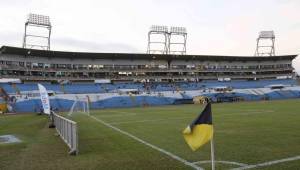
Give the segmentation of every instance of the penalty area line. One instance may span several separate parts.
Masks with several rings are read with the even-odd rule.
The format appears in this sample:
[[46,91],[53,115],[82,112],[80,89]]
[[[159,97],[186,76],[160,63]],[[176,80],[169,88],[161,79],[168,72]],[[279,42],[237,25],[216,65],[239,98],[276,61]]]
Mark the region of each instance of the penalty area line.
[[283,159],[271,161],[257,164],[253,165],[243,166],[245,167],[235,168],[231,170],[242,170],[256,168],[261,167],[268,166],[281,163],[287,162],[291,161],[300,160],[300,154],[299,156],[291,157]]
[[131,138],[143,144],[169,156],[170,157],[185,164],[186,165],[198,170],[203,170],[203,168],[196,165],[174,154],[156,146],[149,143],[131,134],[116,127],[111,125],[112,124],[107,123],[102,120],[97,118],[97,117],[89,115],[89,117],[90,117],[100,123],[114,130]]

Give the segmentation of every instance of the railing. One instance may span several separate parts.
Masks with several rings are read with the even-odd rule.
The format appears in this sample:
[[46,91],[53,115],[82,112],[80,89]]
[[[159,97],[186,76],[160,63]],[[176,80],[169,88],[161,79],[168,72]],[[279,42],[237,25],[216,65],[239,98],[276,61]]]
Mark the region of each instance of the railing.
[[[261,79],[266,78],[275,78],[281,76],[291,76],[294,74],[290,73],[274,74],[276,73],[272,74],[267,74],[257,75],[259,74],[253,75],[203,75],[179,75],[159,76],[161,75],[153,76],[133,76],[135,75],[129,76],[125,76],[127,75],[121,76],[109,76],[101,77],[101,78],[113,80],[133,80],[154,79],[189,79],[193,78],[195,79],[212,80],[216,80],[219,78],[243,79],[253,78],[257,78]],[[34,76],[27,76],[7,75],[0,75],[2,79],[3,78],[18,78],[24,80],[56,80],[61,79],[66,80],[77,81],[77,80],[94,81],[95,79],[99,79],[99,77],[62,77],[54,77]]]
[[76,73],[80,72],[93,73],[117,72],[138,72],[136,73],[145,72],[205,72],[203,73],[210,72],[254,72],[275,71],[284,71],[293,70],[293,68],[291,67],[286,67],[264,68],[213,68],[156,68],[135,68],[137,67],[129,68],[117,68],[119,67],[111,68],[82,68],[78,69],[70,68],[29,68],[20,66],[12,65],[1,65],[0,63],[0,69],[4,70],[8,70],[29,71],[38,71],[47,73],[48,72],[61,72]]
[[78,136],[77,127],[77,123],[71,120],[65,118],[55,113],[53,113],[53,118],[55,127],[60,136],[63,140],[68,146],[71,150],[70,150],[69,154],[73,155],[77,155],[79,151],[78,148]]

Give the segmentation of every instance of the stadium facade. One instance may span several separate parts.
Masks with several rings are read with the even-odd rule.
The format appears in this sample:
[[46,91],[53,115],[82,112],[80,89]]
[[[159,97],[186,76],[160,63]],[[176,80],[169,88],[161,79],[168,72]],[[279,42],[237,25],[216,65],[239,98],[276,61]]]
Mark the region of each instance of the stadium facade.
[[0,62],[2,78],[19,78],[24,81],[50,81],[60,79],[74,81],[93,81],[97,79],[107,79],[113,81],[134,81],[143,82],[164,81],[168,82],[187,81],[220,80],[220,79],[229,80],[252,80],[282,78],[293,78],[293,73],[292,61],[297,55],[273,56],[262,56],[258,57],[248,56],[220,56],[198,55],[173,55],[151,54],[110,53],[87,53],[71,52],[53,51],[29,49],[3,46],[1,49]]
[[[75,100],[88,100],[91,109],[114,107],[125,107],[170,104],[190,103],[198,97],[205,96],[216,102],[248,100],[265,100],[300,97],[300,91],[291,62],[297,55],[269,56],[235,56],[189,55],[117,53],[90,53],[57,51],[41,50],[2,46],[0,50],[0,73],[3,83],[1,83],[2,111],[25,112],[38,112],[41,107],[37,90],[37,83],[43,83],[49,91],[52,107],[59,110],[69,110]],[[13,79],[17,81],[8,81]]]

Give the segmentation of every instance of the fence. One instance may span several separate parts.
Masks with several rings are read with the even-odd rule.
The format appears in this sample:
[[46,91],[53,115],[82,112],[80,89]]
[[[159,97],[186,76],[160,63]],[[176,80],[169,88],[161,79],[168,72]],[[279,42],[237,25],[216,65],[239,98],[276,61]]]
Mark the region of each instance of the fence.
[[60,136],[68,146],[71,150],[70,150],[69,154],[73,155],[77,155],[79,151],[78,148],[78,136],[77,127],[77,123],[71,120],[65,118],[55,113],[53,113],[53,119],[56,129]]

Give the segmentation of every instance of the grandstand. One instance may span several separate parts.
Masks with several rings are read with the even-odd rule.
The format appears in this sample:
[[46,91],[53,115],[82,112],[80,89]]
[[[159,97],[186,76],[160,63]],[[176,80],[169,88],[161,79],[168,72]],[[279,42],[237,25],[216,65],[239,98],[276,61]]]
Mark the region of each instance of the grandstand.
[[[300,98],[300,87],[291,62],[297,55],[287,55],[275,56],[275,37],[274,31],[263,31],[259,34],[255,56],[231,56],[209,55],[186,55],[187,28],[182,27],[152,26],[148,34],[148,43],[147,54],[127,53],[96,53],[56,51],[50,50],[50,38],[52,26],[49,16],[30,14],[25,24],[25,33],[23,39],[23,48],[4,46],[0,47],[0,99],[2,112],[40,112],[41,106],[37,84],[43,84],[49,93],[51,105],[54,109],[61,111],[69,111],[75,101],[79,98],[86,98],[90,109],[122,107],[129,107],[193,103],[193,99],[199,97],[209,97],[212,102],[225,102]],[[40,32],[26,33],[30,27],[46,30],[47,35],[39,35]],[[33,45],[29,37],[40,40]],[[267,47],[260,41],[267,41],[272,42]],[[162,39],[158,40],[151,36],[162,35]],[[163,49],[153,46],[158,43],[163,45]],[[39,39],[47,40],[47,44]]]
[[1,81],[1,96],[10,96],[5,98],[8,106],[11,112],[38,112],[41,107],[38,91],[37,83],[42,83],[49,92],[52,107],[58,110],[69,110],[77,97],[88,97],[91,109],[118,107],[129,107],[187,103],[191,103],[194,97],[201,96],[207,96],[214,102],[257,100],[266,100],[292,98],[300,98],[300,91],[291,62],[297,55],[269,56],[221,56],[199,55],[147,54],[123,53],[90,53],[55,51],[19,48],[6,46],[2,46],[0,56],[1,77],[8,80],[13,78],[19,80],[15,82]]
[[10,78],[15,77],[24,80],[29,80],[48,81],[60,79],[74,81],[93,81],[96,79],[108,79],[112,81],[163,81],[167,82],[172,81],[191,81],[214,80],[222,79],[225,80],[238,80],[242,79],[246,80],[269,79],[280,77],[284,77],[291,78],[293,74],[293,70],[291,62],[297,55],[276,56],[268,57],[238,56],[219,56],[197,55],[172,55],[150,54],[138,54],[102,53],[84,53],[40,50],[19,48],[4,46],[1,49],[1,60],[0,62],[2,70],[1,75],[4,78]]

